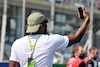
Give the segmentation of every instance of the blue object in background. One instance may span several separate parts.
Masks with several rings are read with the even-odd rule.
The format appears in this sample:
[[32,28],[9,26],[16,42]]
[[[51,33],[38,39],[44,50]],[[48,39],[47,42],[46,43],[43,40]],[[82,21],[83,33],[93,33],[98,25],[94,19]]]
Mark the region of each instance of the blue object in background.
[[9,63],[0,63],[0,67],[9,67]]
[[[9,67],[9,63],[0,63],[0,67]],[[20,67],[20,65],[18,66]]]

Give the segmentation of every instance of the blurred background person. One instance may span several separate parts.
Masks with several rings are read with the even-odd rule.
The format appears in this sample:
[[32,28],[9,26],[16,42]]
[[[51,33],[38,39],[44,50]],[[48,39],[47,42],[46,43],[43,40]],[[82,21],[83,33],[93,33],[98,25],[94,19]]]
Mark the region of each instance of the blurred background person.
[[67,63],[66,67],[85,67],[85,63],[84,63],[83,59],[85,55],[84,51],[83,50],[83,46],[77,46],[75,47],[74,47],[72,56]]
[[84,59],[84,61],[87,67],[97,67],[97,63],[96,60],[98,57],[98,51],[97,47],[94,47],[90,48],[89,52],[90,52],[89,56]]

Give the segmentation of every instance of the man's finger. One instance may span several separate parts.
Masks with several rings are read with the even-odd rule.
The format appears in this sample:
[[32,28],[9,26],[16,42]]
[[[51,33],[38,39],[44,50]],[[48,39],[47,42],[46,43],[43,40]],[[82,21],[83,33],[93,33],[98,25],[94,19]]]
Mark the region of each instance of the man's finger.
[[80,13],[78,11],[78,16],[80,19]]
[[82,10],[85,11],[84,7],[82,5]]

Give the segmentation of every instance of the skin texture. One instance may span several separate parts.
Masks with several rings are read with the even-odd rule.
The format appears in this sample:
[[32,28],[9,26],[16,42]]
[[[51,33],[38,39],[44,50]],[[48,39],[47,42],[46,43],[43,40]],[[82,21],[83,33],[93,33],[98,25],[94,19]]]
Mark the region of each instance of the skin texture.
[[9,67],[18,67],[18,62],[12,61],[10,59],[9,63]]
[[[87,13],[84,9],[82,5],[83,15],[85,19],[84,18],[84,23],[82,25],[75,34],[76,35],[66,35],[69,39],[69,43],[67,47],[68,47],[76,43],[80,42],[80,41],[82,38],[87,28],[89,21],[89,17]],[[42,22],[39,29],[37,33],[45,34],[45,33],[47,29],[47,24],[48,23]],[[18,62],[10,61],[9,62],[9,67],[18,67]],[[78,11],[78,16],[80,19],[80,15]]]
[[98,58],[98,49],[96,47],[94,50],[93,48],[90,52],[90,55],[93,59],[94,57]]
[[[69,39],[69,43],[68,46],[71,46],[73,44],[80,42],[80,41],[82,38],[86,30],[89,23],[89,17],[87,13],[84,9],[82,5],[83,15],[85,19],[84,18],[84,23],[82,25],[77,31],[75,34],[76,35],[67,35]],[[78,11],[78,16],[80,19],[80,13]]]
[[78,51],[75,51],[75,56],[80,56],[81,53],[84,53],[83,48],[84,47],[80,46],[78,47]]
[[95,56],[97,59],[98,55],[98,50],[96,49],[94,54],[94,58]]

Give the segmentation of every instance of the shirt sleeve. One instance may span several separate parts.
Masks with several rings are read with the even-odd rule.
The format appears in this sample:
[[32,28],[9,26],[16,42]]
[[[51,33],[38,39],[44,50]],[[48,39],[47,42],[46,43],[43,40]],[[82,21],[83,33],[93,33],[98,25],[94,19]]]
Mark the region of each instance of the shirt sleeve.
[[53,38],[52,41],[53,43],[54,41],[54,46],[57,51],[57,49],[66,48],[68,46],[69,42],[69,38],[67,36],[55,35],[51,38]]
[[16,46],[17,44],[14,42],[11,48],[11,54],[9,60],[17,62],[19,62],[18,57],[16,51],[17,51]]

